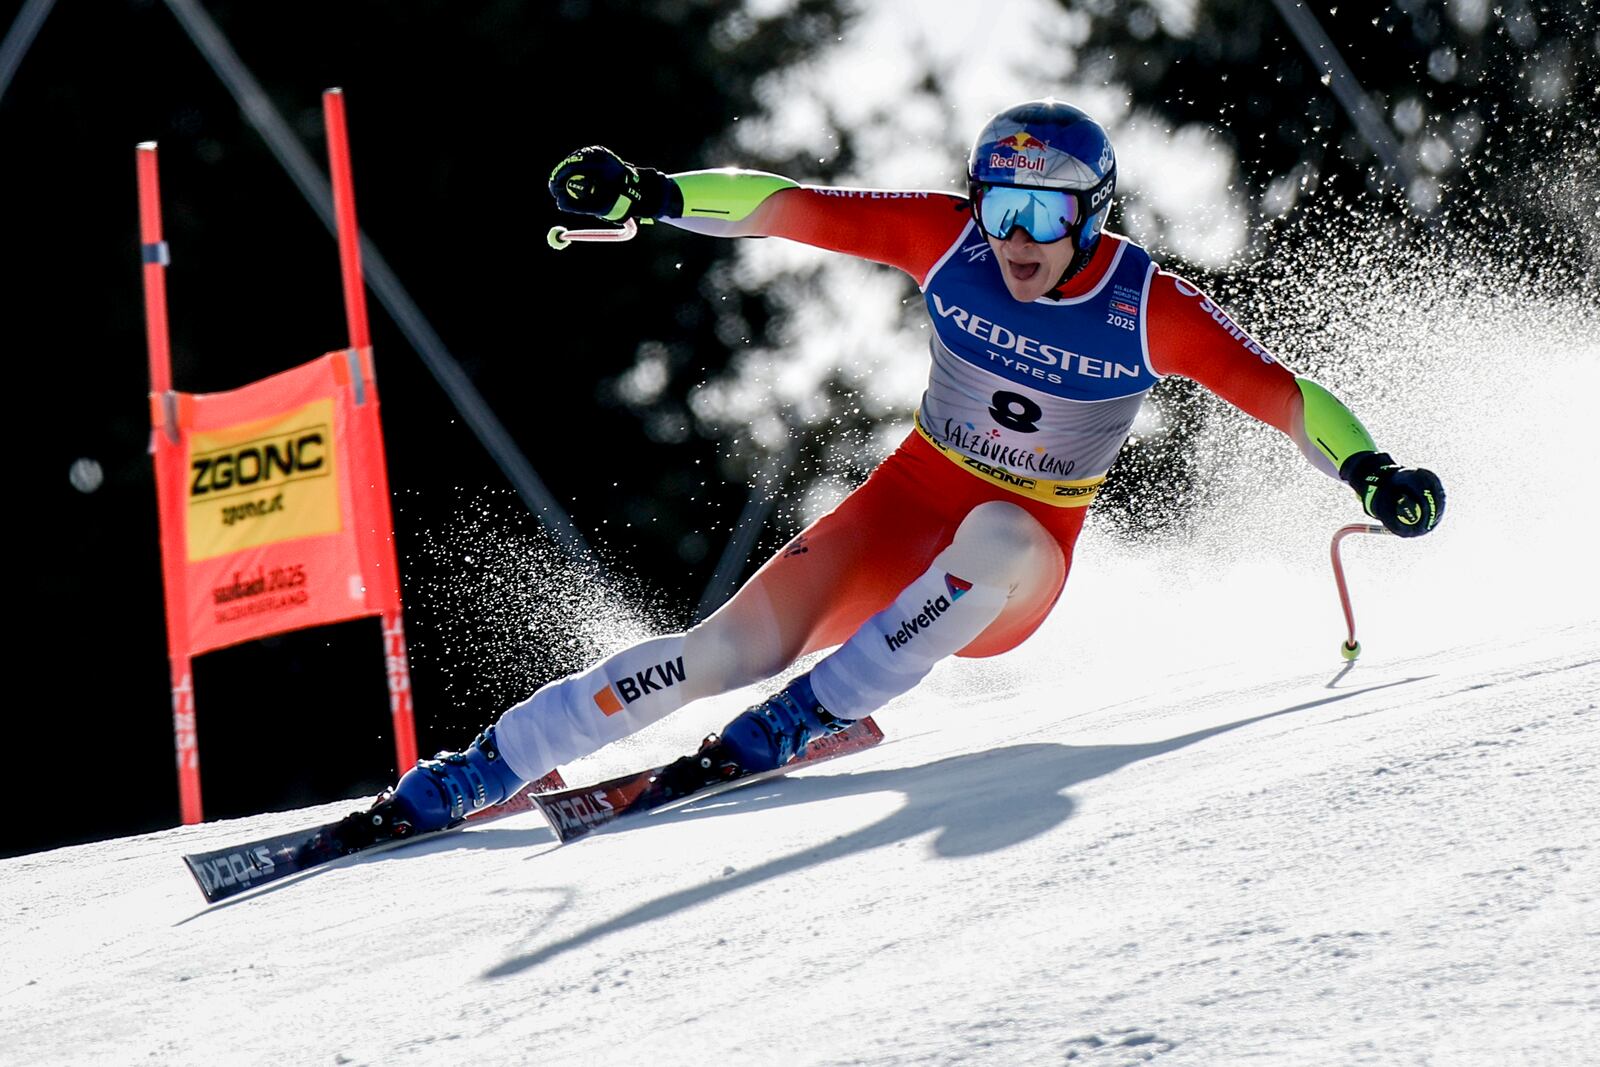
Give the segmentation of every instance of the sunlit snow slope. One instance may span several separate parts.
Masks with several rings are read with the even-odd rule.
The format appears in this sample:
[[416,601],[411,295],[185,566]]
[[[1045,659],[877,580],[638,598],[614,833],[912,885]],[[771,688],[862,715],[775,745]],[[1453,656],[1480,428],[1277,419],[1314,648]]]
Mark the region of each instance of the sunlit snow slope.
[[[1194,536],[1137,549],[1090,528],[1057,615],[1021,649],[993,661],[952,663],[877,717],[891,740],[875,751],[560,849],[532,815],[336,867],[229,905],[206,909],[178,856],[340,815],[348,804],[165,832],[0,861],[0,1063],[49,1063],[1144,1063],[1591,1063],[1600,1048],[1600,630],[1590,429],[1600,373],[1592,310],[1444,301],[1333,376],[1392,452],[1438,469],[1451,491],[1445,527],[1422,542],[1362,537],[1347,548],[1364,657],[1346,673],[1336,653],[1343,631],[1325,554],[1332,529],[1359,517],[1349,491],[1304,468],[1291,446],[1263,431],[1240,439]],[[695,709],[566,772],[574,782],[676,753],[755,695],[743,692]]]

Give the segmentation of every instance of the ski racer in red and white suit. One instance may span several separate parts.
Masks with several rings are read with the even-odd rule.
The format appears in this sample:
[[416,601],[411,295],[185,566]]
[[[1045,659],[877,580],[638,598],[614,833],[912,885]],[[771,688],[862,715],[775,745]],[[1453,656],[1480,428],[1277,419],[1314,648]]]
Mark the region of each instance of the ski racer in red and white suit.
[[805,654],[840,646],[802,677],[805,704],[840,722],[860,718],[912,687],[945,656],[990,657],[1013,648],[1035,631],[1062,591],[1088,507],[1127,435],[1143,396],[1161,376],[1182,374],[1291,437],[1316,467],[1353,482],[1371,512],[1402,533],[1426,532],[1442,512],[1444,492],[1430,472],[1402,469],[1380,453],[1355,417],[1326,390],[1289,372],[1192,284],[1157,267],[1141,247],[1120,234],[1096,233],[1087,253],[1076,240],[1040,244],[1019,228],[1002,239],[984,229],[969,199],[941,193],[812,188],[756,172],[710,171],[669,176],[624,164],[606,149],[589,148],[567,157],[551,178],[560,205],[608,218],[647,217],[722,237],[781,237],[885,264],[905,272],[922,290],[933,326],[931,375],[912,433],[846,499],[779,550],[718,612],[686,633],[651,638],[548,685],[508,711],[461,759],[485,749],[519,780],[533,780],[697,699],[770,679]]

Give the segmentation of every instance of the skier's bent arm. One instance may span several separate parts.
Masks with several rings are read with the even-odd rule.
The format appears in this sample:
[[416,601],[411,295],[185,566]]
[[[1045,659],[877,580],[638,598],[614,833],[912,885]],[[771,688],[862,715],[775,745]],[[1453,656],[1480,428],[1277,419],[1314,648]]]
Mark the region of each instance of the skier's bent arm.
[[619,222],[627,218],[656,219],[684,229],[725,237],[776,236],[894,266],[910,274],[920,285],[967,225],[967,200],[944,193],[812,188],[775,174],[731,169],[695,171],[672,175],[626,163],[605,147],[593,146],[575,151],[559,162],[548,180],[551,193],[563,210]]
[[780,176],[754,171],[714,170],[689,172],[670,176],[682,196],[681,214],[663,216],[662,221],[689,230],[724,237],[775,236],[897,267],[920,282],[965,227],[967,216],[965,199],[938,192],[837,189],[803,186]]
[[1146,326],[1151,369],[1160,374],[1179,374],[1193,379],[1241,409],[1291,436],[1314,466],[1352,486],[1368,515],[1380,520],[1387,529],[1402,536],[1416,536],[1432,530],[1444,514],[1445,489],[1432,471],[1400,467],[1388,454],[1379,451],[1370,433],[1344,403],[1317,382],[1294,375],[1233,323],[1223,311],[1195,287],[1172,274],[1158,271],[1152,280]]
[[1235,406],[1290,436],[1313,465],[1337,479],[1345,462],[1356,453],[1377,451],[1372,438],[1356,416],[1329,390],[1309,379],[1295,375],[1241,329],[1204,293],[1177,276],[1160,270],[1152,280],[1147,327],[1152,368],[1161,374],[1177,374],[1195,380]]

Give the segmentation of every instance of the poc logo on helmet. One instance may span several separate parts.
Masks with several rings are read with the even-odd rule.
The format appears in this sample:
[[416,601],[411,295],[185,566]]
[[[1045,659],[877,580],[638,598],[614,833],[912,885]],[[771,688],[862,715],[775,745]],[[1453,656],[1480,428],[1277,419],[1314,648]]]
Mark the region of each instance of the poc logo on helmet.
[[1111,197],[1113,190],[1112,184],[1108,182],[1099,186],[1090,196],[1089,213],[1094,213]]

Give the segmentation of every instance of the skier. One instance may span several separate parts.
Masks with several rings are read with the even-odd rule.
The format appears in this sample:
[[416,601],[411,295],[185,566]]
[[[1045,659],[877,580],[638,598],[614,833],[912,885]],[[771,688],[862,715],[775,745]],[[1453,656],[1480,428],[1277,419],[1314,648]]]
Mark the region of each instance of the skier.
[[835,651],[707,740],[696,760],[710,779],[774,768],[803,753],[809,740],[860,718],[913,687],[946,656],[990,657],[1015,647],[1037,628],[1060,596],[1083,520],[1148,391],[1166,374],[1186,376],[1293,438],[1313,465],[1353,487],[1368,514],[1402,537],[1428,533],[1443,515],[1446,494],[1434,473],[1397,465],[1331,392],[1288,371],[1194,286],[1157,266],[1142,247],[1103,228],[1115,190],[1116,162],[1106,131],[1075,107],[1048,98],[1007,108],[984,125],[970,153],[968,196],[810,187],[767,173],[717,169],[673,175],[627,164],[602,146],[579,149],[556,165],[548,186],[562,210],[616,221],[645,218],[714,236],[780,236],[897,267],[920,286],[932,323],[930,378],[911,433],[861,486],[777,553],[715,614],[686,633],[651,638],[544,687],[506,712],[465,750],[418,763],[380,805],[415,833],[441,828],[508,797],[525,783],[649,724],[692,701],[772,678],[805,654],[838,645]]

